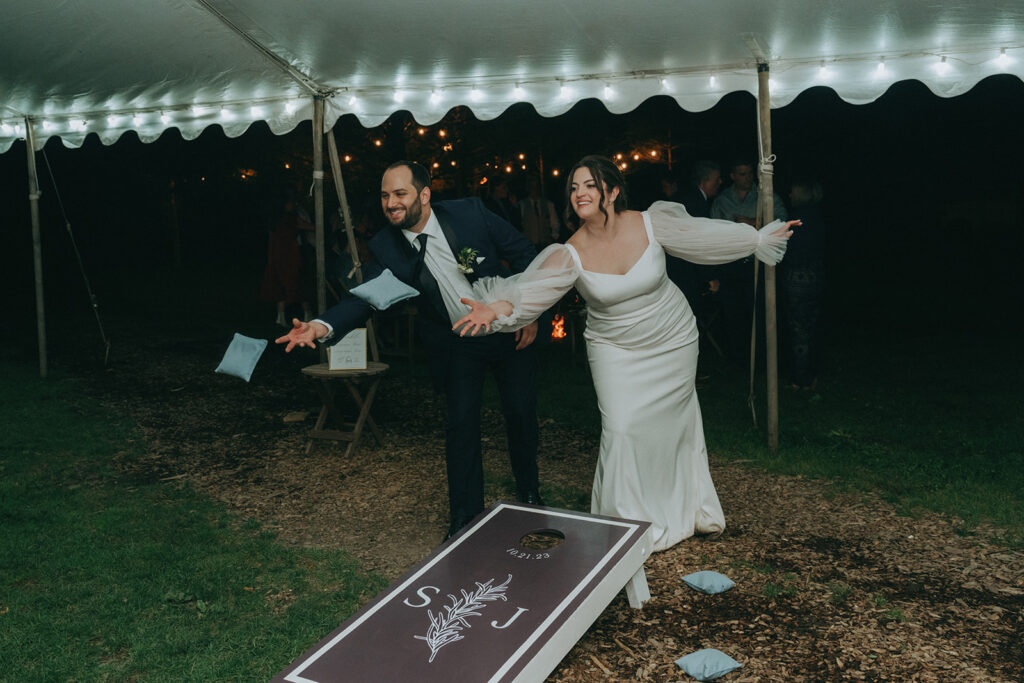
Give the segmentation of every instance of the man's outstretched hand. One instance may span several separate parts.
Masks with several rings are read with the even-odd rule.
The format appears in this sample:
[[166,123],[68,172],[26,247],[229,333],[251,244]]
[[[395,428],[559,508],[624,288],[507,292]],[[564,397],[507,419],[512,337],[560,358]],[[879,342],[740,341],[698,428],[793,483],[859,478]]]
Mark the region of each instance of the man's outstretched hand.
[[287,344],[285,351],[290,352],[295,346],[314,348],[316,340],[328,334],[329,330],[322,323],[316,322],[303,322],[296,318],[293,318],[292,325],[292,329],[286,334],[276,339],[274,343],[281,344]]

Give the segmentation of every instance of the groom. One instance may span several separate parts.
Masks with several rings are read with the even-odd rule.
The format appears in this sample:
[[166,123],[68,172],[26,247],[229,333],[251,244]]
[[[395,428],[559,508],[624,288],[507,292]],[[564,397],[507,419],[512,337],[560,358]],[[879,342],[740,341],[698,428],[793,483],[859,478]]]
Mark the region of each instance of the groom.
[[[366,269],[366,283],[388,268],[401,281],[417,289],[418,331],[429,358],[435,386],[447,394],[446,457],[451,517],[448,538],[483,510],[483,480],[480,429],[481,398],[486,368],[491,368],[496,378],[506,423],[510,459],[520,502],[543,505],[538,491],[535,339],[539,328],[536,322],[516,332],[463,338],[452,332],[452,325],[469,310],[459,299],[473,297],[469,277],[504,276],[523,271],[535,256],[534,246],[508,223],[486,209],[477,197],[432,203],[428,170],[416,162],[398,161],[386,169],[381,182],[381,206],[391,227],[378,233],[368,244],[374,258]],[[363,324],[373,311],[369,304],[351,296],[310,322],[293,321],[293,329],[275,342],[287,343],[286,352],[297,345],[313,347],[315,340],[331,344]],[[469,259],[466,250],[475,250]]]

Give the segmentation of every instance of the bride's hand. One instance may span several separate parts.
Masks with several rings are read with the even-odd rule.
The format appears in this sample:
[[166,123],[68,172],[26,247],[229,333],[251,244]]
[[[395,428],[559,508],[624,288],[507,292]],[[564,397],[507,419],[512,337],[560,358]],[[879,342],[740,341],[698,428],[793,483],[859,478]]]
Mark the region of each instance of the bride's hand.
[[490,326],[493,321],[497,319],[498,315],[490,306],[467,298],[462,298],[461,302],[471,307],[471,311],[453,325],[453,331],[458,331],[460,336],[464,336],[468,333],[473,337],[482,329],[490,333]]
[[796,226],[802,226],[802,221],[798,220],[793,220],[784,223],[781,227],[773,231],[772,235],[789,238],[793,233],[792,228]]

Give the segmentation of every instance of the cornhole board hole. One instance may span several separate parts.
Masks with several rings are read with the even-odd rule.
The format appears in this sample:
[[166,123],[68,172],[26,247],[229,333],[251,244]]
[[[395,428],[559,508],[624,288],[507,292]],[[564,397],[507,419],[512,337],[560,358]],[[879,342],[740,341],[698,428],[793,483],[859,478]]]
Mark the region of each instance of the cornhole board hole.
[[325,683],[339,681],[407,681],[449,683],[543,681],[623,587],[632,606],[638,608],[650,597],[642,565],[652,550],[648,523],[522,504],[497,503],[280,673],[273,681],[296,683]]

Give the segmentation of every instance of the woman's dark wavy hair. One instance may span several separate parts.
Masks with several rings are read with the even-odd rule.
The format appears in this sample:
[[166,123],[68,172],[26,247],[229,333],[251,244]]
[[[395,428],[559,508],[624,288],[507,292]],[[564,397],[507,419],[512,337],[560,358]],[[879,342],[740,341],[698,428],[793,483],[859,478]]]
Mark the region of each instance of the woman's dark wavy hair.
[[567,177],[565,219],[575,229],[579,227],[581,223],[573,208],[571,200],[573,178],[576,171],[581,168],[587,168],[596,182],[600,195],[600,208],[607,222],[608,214],[605,208],[605,187],[610,191],[615,188],[619,188],[619,193],[614,202],[613,209],[617,214],[627,209],[627,195],[625,182],[617,166],[608,158],[598,155],[588,155],[575,164],[569,172]]

